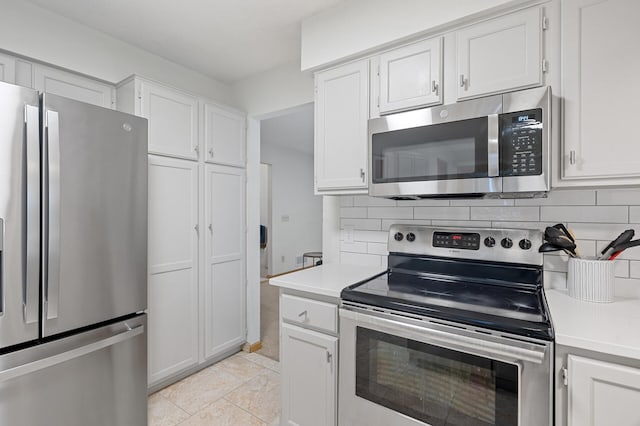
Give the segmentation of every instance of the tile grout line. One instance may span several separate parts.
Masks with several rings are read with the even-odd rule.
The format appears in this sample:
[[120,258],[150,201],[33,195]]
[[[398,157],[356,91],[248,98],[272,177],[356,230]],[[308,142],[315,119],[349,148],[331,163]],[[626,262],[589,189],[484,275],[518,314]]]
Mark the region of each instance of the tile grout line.
[[268,425],[268,422],[249,411],[237,405],[225,397],[229,395],[228,394],[222,397],[222,399],[223,399],[232,405],[245,412],[251,416],[259,420],[259,421],[264,423]]

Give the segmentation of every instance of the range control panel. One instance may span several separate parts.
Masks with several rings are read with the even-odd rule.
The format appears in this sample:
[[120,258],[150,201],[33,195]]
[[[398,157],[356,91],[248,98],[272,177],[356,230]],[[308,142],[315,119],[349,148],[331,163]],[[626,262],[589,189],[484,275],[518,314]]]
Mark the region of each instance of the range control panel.
[[480,246],[480,233],[467,233],[439,232],[437,231],[433,233],[433,238],[432,243],[434,247],[457,248],[467,250],[479,250]]
[[388,251],[392,253],[493,261],[537,265],[542,265],[543,255],[537,251],[543,241],[543,234],[541,230],[518,229],[464,228],[456,228],[438,227],[427,225],[401,224],[392,224],[389,230]]
[[501,176],[526,176],[542,174],[542,134],[543,126],[541,109],[522,111],[511,113],[500,114],[501,150]]

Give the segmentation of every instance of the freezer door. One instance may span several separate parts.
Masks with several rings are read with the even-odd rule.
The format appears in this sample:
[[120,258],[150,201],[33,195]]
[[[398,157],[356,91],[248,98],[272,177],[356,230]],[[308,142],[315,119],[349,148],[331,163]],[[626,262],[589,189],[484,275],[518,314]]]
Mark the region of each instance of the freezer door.
[[147,426],[146,352],[146,314],[128,320],[90,331],[0,356],[0,424],[15,426]]
[[46,337],[146,309],[147,275],[147,125],[146,119],[44,93],[42,101],[43,111],[43,275],[42,334]]
[[40,204],[39,139],[39,101],[37,92],[17,86],[0,82],[0,349],[32,340],[38,339],[39,291]]

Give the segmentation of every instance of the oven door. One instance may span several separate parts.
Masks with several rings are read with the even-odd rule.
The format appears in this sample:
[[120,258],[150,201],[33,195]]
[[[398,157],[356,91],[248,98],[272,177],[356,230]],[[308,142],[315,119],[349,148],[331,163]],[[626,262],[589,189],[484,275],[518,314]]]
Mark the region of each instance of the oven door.
[[499,115],[502,107],[502,96],[493,96],[462,103],[399,113],[369,121],[369,134],[370,172],[369,195],[376,196],[408,198],[422,196],[432,196],[456,194],[491,193],[503,191],[500,177],[499,146]]
[[460,426],[531,426],[552,423],[552,343],[524,341],[449,325],[445,323],[416,320],[388,313],[371,312],[351,307],[340,309],[340,349],[339,424],[377,426],[453,425]]

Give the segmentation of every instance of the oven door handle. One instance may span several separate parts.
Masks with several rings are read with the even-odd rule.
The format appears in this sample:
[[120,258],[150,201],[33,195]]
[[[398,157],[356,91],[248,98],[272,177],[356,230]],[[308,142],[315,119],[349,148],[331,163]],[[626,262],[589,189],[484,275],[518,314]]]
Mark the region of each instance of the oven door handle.
[[391,314],[381,313],[359,312],[349,309],[340,308],[340,317],[354,321],[358,325],[368,326],[379,331],[409,339],[462,352],[513,363],[521,366],[523,361],[541,365],[546,357],[547,347],[543,345],[510,339],[508,344],[489,340],[490,334],[485,338],[479,338],[463,335],[459,329],[441,324],[426,323],[419,325],[415,325],[392,318]]

